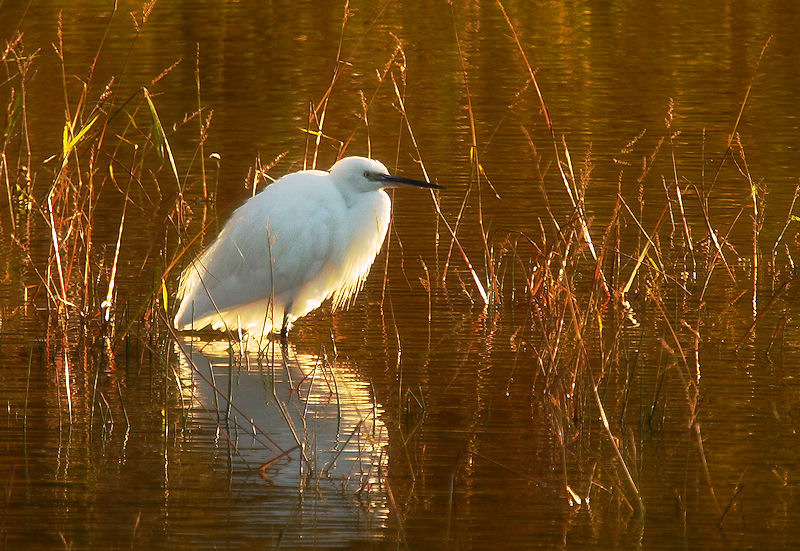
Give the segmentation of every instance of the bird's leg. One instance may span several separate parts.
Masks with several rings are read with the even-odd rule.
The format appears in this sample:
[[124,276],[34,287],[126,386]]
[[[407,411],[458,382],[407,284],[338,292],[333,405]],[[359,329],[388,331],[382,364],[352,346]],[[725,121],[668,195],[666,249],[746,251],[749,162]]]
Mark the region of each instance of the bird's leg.
[[281,360],[282,366],[287,374],[289,373],[288,368],[289,348],[288,344],[288,340],[282,332],[280,341],[281,355]]

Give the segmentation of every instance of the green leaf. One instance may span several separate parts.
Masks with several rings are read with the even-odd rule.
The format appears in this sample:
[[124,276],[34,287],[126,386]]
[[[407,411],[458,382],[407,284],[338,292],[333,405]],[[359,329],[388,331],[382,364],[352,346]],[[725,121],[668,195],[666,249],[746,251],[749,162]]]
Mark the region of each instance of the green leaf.
[[13,105],[11,111],[8,123],[4,132],[4,138],[7,140],[13,132],[16,123],[21,113],[22,109],[22,94],[17,94]]
[[143,87],[142,89],[144,97],[146,101],[152,124],[154,141],[157,147],[157,151],[159,158],[163,163],[164,159],[164,151],[166,148],[167,139],[162,125],[151,97],[147,89]]
[[171,149],[159,117],[151,97],[147,89],[142,87],[143,94],[145,98],[152,121],[154,138],[158,149],[159,158],[163,163],[165,151],[170,164],[174,176],[180,189],[180,180],[177,171],[176,165],[172,154]]
[[69,153],[73,150],[95,122],[99,115],[95,115],[90,121],[90,122],[83,127],[78,134],[70,139],[69,137],[72,132],[71,124],[67,123],[65,124],[63,140],[63,154],[65,158],[69,155]]
[[68,149],[68,144],[70,140],[71,128],[71,124],[69,120],[67,120],[64,126],[62,138],[62,148],[63,158],[66,159],[68,153],[69,147]]
[[168,293],[164,280],[162,279],[161,285],[162,301],[162,305],[164,309],[164,311],[168,313]]

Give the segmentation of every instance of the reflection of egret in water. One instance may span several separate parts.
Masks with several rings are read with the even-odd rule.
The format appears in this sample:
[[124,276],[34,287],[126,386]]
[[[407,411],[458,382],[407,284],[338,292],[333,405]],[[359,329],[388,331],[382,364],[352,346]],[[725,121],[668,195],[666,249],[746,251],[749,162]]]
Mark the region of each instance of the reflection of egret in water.
[[242,350],[242,344],[223,341],[205,342],[185,339],[179,342],[183,401],[189,408],[193,439],[207,442],[223,452],[231,478],[243,477],[263,501],[256,510],[259,518],[247,517],[246,522],[264,523],[280,537],[281,544],[342,545],[381,534],[388,512],[383,478],[387,462],[385,451],[388,435],[380,416],[382,407],[373,401],[370,385],[353,370],[340,364],[331,365],[326,357],[299,354],[289,345],[285,361],[279,344],[272,344],[259,354]]

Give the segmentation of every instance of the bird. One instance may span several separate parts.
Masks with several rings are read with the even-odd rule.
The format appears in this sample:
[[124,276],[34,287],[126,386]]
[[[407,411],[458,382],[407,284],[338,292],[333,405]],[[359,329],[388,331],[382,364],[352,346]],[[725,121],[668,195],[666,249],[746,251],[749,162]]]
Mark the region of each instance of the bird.
[[177,294],[178,307],[172,324],[178,330],[195,330],[210,326],[215,330],[242,331],[258,337],[279,331],[283,339],[287,338],[293,322],[320,306],[325,300],[332,297],[333,309],[348,307],[361,288],[384,241],[390,223],[391,201],[385,188],[407,186],[430,189],[443,189],[437,184],[392,175],[380,161],[351,155],[339,160],[328,171],[305,170],[288,174],[268,185],[233,212],[214,241],[182,271]]

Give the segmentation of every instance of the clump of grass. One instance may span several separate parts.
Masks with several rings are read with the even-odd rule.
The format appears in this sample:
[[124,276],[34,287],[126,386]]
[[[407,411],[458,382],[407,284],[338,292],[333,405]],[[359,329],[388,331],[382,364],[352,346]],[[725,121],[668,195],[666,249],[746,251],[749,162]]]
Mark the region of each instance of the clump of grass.
[[[752,299],[752,322],[737,340],[735,352],[739,354],[765,316],[784,296],[791,283],[784,270],[793,268],[792,245],[785,242],[786,230],[794,219],[794,199],[788,210],[776,242],[772,245],[769,270],[762,264],[765,194],[750,171],[738,129],[753,83],[749,85],[712,179],[695,180],[679,172],[673,139],[681,133],[674,126],[674,105],[670,100],[662,133],[651,151],[641,151],[641,133],[620,151],[617,195],[608,219],[600,228],[588,214],[586,193],[592,184],[592,161],[589,153],[579,170],[564,138],[557,135],[555,125],[513,23],[498,0],[501,11],[536,95],[550,138],[555,178],[542,174],[540,183],[548,216],[535,222],[539,229],[534,235],[517,231],[496,232],[492,242],[480,222],[489,293],[481,293],[487,304],[529,309],[528,321],[514,331],[512,341],[529,343],[527,357],[519,361],[532,372],[534,400],[544,395],[552,431],[561,447],[564,496],[573,506],[587,503],[593,488],[600,488],[626,503],[639,523],[647,510],[638,478],[640,457],[630,423],[656,431],[664,424],[665,401],[684,403],[687,434],[695,447],[710,498],[721,520],[724,516],[704,450],[701,423],[703,362],[700,348],[716,328],[707,321],[709,296],[725,289]],[[720,227],[711,212],[715,184],[721,179],[740,183],[751,197],[750,212],[741,211],[727,227]],[[659,164],[667,169],[659,179],[664,195],[654,204],[645,199],[644,187]],[[666,359],[664,368],[642,374],[641,350],[660,349]],[[573,210],[567,212],[553,212],[546,191],[561,188]],[[598,465],[595,456],[583,456],[574,450],[589,448],[601,436],[608,454]],[[734,245],[731,237],[742,224],[750,224],[750,241]],[[536,164],[548,163],[526,133]],[[644,376],[653,392],[648,406],[640,386]],[[479,181],[483,172],[476,155],[472,180]],[[631,405],[634,396],[639,395],[639,419]],[[773,332],[773,340],[786,322],[785,314]],[[767,297],[759,296],[766,283],[772,289]],[[474,217],[481,219],[480,192]],[[781,245],[788,252],[781,261],[777,252]],[[474,134],[470,152],[479,149]],[[467,111],[472,115],[466,83]]]
[[[40,49],[30,50],[19,31],[6,43],[0,61],[5,77],[0,93],[7,114],[0,150],[0,178],[5,188],[5,203],[0,221],[5,246],[20,260],[11,284],[18,286],[28,312],[41,312],[47,346],[46,357],[58,370],[60,400],[70,421],[78,404],[93,420],[95,411],[103,412],[106,395],[98,392],[98,373],[114,363],[122,350],[125,366],[130,364],[131,335],[137,336],[135,346],[151,353],[164,346],[165,331],[158,340],[158,315],[169,307],[170,269],[182,253],[186,230],[184,190],[166,128],[162,124],[157,111],[158,97],[151,91],[174,69],[172,65],[146,83],[123,86],[124,73],[102,83],[96,81],[95,68],[104,53],[105,40],[117,12],[112,12],[93,59],[75,87],[66,69],[64,36],[60,16],[53,51],[61,78],[64,120],[57,150],[33,150],[31,135],[32,105],[41,103],[40,98],[30,98],[30,82],[40,70],[51,70],[53,58]],[[158,236],[146,258],[138,257],[125,245],[132,228],[146,212],[157,211],[165,223],[160,248]],[[150,271],[154,280],[148,294],[131,298],[132,281],[121,281],[122,265],[138,264],[140,273]],[[152,1],[135,18],[138,38],[152,8]],[[211,114],[201,118],[198,145],[201,155]],[[108,232],[110,218],[116,221],[113,235]],[[122,416],[127,417],[118,387]],[[147,195],[153,188],[160,197]],[[162,186],[161,179],[174,181]],[[104,358],[95,366],[94,357]],[[205,171],[201,178],[205,189]]]

